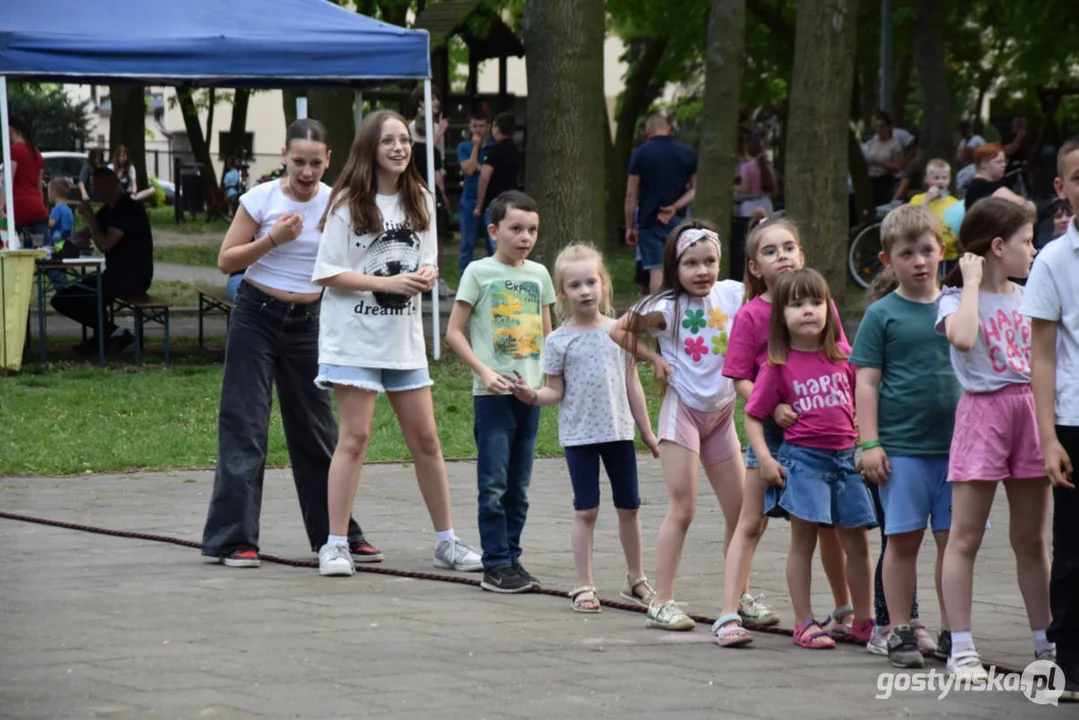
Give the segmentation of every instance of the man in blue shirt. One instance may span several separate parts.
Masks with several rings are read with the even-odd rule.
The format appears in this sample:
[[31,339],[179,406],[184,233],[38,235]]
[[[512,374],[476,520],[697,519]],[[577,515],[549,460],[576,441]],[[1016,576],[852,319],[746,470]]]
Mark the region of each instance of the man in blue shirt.
[[[460,223],[461,243],[459,257],[459,264],[461,275],[473,258],[477,236],[481,229],[482,217],[478,218],[473,214],[478,201],[477,193],[482,163],[486,161],[487,149],[491,142],[490,134],[491,124],[487,115],[482,112],[474,112],[470,120],[470,138],[459,143],[457,152],[463,180],[460,204]],[[493,244],[488,238],[486,242],[487,255],[491,256],[494,252]],[[486,239],[486,228],[483,233]]]
[[[662,259],[664,243],[669,232],[684,219],[684,211],[694,200],[698,160],[695,150],[671,138],[669,121],[662,115],[656,113],[647,119],[645,128],[646,142],[634,151],[630,161],[625,202],[626,242],[630,245],[639,245],[642,265],[649,276],[650,291],[654,293],[658,291],[662,281]],[[637,212],[637,227],[634,226],[634,212]]]

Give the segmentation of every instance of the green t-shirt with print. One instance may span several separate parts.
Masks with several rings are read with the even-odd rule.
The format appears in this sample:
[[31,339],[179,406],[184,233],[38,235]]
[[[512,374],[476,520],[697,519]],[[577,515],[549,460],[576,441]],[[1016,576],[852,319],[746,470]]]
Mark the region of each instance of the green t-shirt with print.
[[[547,269],[541,264],[527,260],[519,267],[509,266],[491,257],[469,263],[462,277],[455,300],[469,304],[472,308],[469,324],[471,348],[486,366],[501,374],[513,375],[516,370],[533,389],[543,386],[543,307],[552,305],[555,301],[555,290]],[[473,395],[490,395],[475,372],[473,378]]]

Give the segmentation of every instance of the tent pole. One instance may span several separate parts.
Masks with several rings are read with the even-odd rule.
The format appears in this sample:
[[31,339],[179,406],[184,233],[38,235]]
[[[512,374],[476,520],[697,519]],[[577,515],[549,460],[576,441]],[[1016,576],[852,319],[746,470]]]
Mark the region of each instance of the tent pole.
[[2,133],[3,181],[7,222],[7,249],[20,249],[21,243],[14,222],[13,177],[12,169],[11,146],[7,84],[6,76],[0,75],[0,127],[0,133]]
[[[433,130],[431,80],[429,76],[424,81],[424,114],[427,163],[427,179],[428,187],[435,196],[437,205],[437,187],[435,181],[435,165],[434,161],[435,137]],[[432,319],[433,357],[436,361],[440,359],[440,345],[439,288],[440,284],[437,282],[431,293],[432,301]],[[438,234],[437,221],[436,217],[431,217],[431,231],[437,240]],[[436,254],[436,269],[440,267],[441,259]]]
[[302,96],[296,98],[297,119],[305,119],[308,117],[307,100],[307,96]]
[[356,134],[358,132],[363,119],[363,95],[362,90],[356,90],[354,93],[354,122]]

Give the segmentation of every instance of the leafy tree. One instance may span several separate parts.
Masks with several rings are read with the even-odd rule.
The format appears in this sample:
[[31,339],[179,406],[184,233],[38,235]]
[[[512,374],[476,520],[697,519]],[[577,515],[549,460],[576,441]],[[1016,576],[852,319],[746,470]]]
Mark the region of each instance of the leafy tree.
[[8,87],[9,109],[11,116],[23,119],[32,129],[35,144],[42,150],[59,150],[68,151],[84,147],[90,136],[90,101],[76,102],[56,84],[10,83]]

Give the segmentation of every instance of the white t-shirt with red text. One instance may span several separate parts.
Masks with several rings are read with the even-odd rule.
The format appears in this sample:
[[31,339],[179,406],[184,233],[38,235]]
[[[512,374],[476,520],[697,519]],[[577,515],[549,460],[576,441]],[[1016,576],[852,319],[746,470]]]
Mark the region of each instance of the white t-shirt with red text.
[[[833,364],[822,351],[807,351],[791,350],[787,363],[780,365],[765,363],[761,368],[745,410],[746,414],[762,420],[769,418],[777,405],[784,403],[791,405],[798,416],[794,424],[784,430],[784,441],[792,445],[825,450],[844,450],[853,447],[857,438],[854,419],[855,368],[845,360]],[[850,353],[850,348],[843,342],[839,348],[845,353]]]
[[[974,347],[968,351],[961,351],[952,346],[950,350],[951,361],[958,381],[965,391],[979,393],[993,392],[1013,384],[1031,384],[1031,326],[1029,317],[1023,315],[1020,308],[1025,288],[1013,283],[1010,293],[993,293],[978,291],[979,330]],[[944,287],[937,301],[938,311],[936,329],[941,334],[945,333],[944,320],[958,311],[963,288]]]

